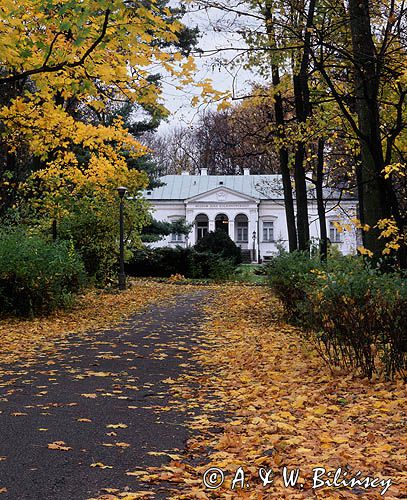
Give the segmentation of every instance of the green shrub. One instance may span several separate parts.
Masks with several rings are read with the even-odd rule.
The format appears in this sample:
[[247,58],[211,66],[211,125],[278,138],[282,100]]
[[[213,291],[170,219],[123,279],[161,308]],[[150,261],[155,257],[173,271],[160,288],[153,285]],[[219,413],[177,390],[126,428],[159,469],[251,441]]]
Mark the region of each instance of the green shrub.
[[65,307],[71,304],[74,294],[82,288],[85,282],[85,272],[83,264],[72,247],[68,242],[49,243],[37,236],[29,236],[22,230],[1,230],[0,235],[0,310],[2,314],[13,314],[27,316],[45,314],[59,307]]
[[215,257],[210,264],[209,275],[208,277],[212,279],[217,282],[223,282],[231,279],[234,275],[236,267],[232,259],[227,259]]
[[313,259],[308,259],[306,254],[294,253],[277,257],[269,267],[270,283],[283,303],[290,317],[302,326],[307,332],[312,332],[322,355],[331,363],[360,371],[363,375],[370,378],[378,368],[377,359],[390,379],[397,371],[406,376],[406,363],[407,341],[406,335],[407,313],[407,285],[405,277],[396,272],[383,274],[379,270],[368,267],[362,258],[350,257],[338,257],[324,265]]
[[311,259],[306,252],[295,251],[291,253],[283,252],[278,256],[273,258],[267,266],[271,285],[277,295],[283,303],[288,313],[291,320],[299,320],[303,319],[302,308],[303,310],[303,303],[306,299],[307,291],[316,277],[309,271],[319,268],[320,264],[317,258]]
[[[119,268],[119,210],[117,198],[114,202],[98,197],[88,195],[74,201],[65,215],[58,223],[57,228],[58,239],[72,241],[76,250],[83,261],[89,278],[97,285],[102,286],[117,280],[117,275]],[[146,220],[146,210],[142,202],[136,198],[124,200],[124,216],[125,258],[129,253],[127,242],[131,241],[133,246],[137,246],[140,242],[141,229]]]
[[188,263],[188,268],[186,276],[189,277],[198,279],[205,278],[209,278],[218,281],[225,281],[229,279],[233,276],[236,266],[232,259],[228,259],[212,253],[210,252],[198,252],[192,249],[189,256]]
[[199,240],[194,247],[197,252],[202,253],[209,252],[225,259],[231,259],[236,265],[242,262],[241,250],[225,232],[221,230],[207,233],[204,237]]
[[145,248],[142,250],[134,250],[132,256],[126,266],[126,273],[132,276],[167,277],[177,274],[181,274],[187,277],[188,271],[188,266],[189,256],[192,250],[179,247],[174,248],[166,247],[153,249]]
[[176,247],[176,248],[165,247],[153,249],[147,248],[141,250],[135,250],[132,257],[126,265],[126,273],[133,276],[167,277],[178,274],[195,279],[210,278],[217,281],[223,281],[230,278],[233,274],[236,267],[231,259],[227,259],[209,252],[198,252],[191,248]]

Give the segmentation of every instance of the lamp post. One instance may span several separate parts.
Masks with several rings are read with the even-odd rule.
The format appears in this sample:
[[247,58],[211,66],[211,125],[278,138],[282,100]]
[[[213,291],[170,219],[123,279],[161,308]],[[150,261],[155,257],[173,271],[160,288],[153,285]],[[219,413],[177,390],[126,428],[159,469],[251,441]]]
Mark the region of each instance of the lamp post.
[[118,282],[120,290],[126,290],[126,278],[124,268],[124,196],[127,191],[126,187],[121,186],[117,188],[120,199],[120,210],[119,214],[120,230],[120,252],[119,261],[120,265],[119,278]]
[[253,231],[252,236],[253,243],[252,246],[252,261],[255,261],[256,252],[255,251],[256,232],[257,231]]

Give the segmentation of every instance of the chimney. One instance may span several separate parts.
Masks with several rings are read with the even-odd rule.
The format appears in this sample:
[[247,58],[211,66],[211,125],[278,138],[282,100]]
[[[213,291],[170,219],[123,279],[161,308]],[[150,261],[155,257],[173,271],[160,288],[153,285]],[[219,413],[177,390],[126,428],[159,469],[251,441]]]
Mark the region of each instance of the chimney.
[[244,168],[243,171],[243,175],[246,176],[250,175],[250,168]]
[[207,176],[208,174],[208,169],[206,168],[202,168],[201,171],[201,176]]
[[190,175],[188,171],[182,171],[181,174],[182,175],[186,176]]

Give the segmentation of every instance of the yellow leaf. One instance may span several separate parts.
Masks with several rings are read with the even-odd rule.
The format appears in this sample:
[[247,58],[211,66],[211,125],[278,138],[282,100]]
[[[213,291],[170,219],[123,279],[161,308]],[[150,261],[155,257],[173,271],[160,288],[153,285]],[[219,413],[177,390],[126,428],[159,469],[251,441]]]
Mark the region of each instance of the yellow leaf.
[[121,428],[125,428],[129,427],[125,424],[121,423],[117,424],[109,424],[105,426],[108,428],[116,429]]
[[68,446],[65,445],[67,444],[63,441],[56,441],[54,442],[49,444],[46,446],[50,449],[63,451],[67,451],[72,450],[72,448]]
[[96,468],[107,469],[111,469],[114,467],[106,465],[101,462],[91,463],[90,467]]

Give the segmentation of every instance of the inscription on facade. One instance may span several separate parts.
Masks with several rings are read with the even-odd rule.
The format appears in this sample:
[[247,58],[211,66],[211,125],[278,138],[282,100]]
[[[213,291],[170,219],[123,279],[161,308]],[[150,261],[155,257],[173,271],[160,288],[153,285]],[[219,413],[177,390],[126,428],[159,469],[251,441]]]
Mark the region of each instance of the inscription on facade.
[[188,205],[188,208],[244,208],[248,206],[246,205],[245,205],[240,202],[230,202],[228,203],[220,203],[222,204],[216,203],[201,203],[192,205]]

